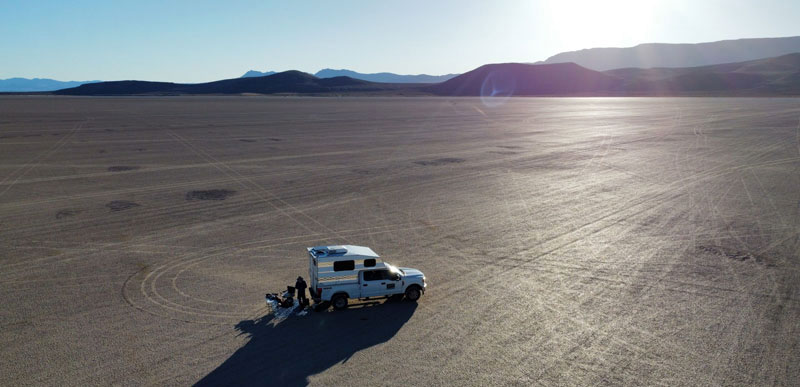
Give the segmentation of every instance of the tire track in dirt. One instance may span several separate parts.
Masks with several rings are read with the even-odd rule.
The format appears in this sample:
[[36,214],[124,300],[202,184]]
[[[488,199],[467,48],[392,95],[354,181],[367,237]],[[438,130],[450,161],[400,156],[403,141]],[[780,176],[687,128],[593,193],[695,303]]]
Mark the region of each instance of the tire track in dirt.
[[[19,179],[38,166],[42,161],[62,148],[68,141],[72,137],[83,127],[84,123],[77,124],[69,134],[63,137],[55,144],[52,147],[36,156],[35,158],[17,169],[0,181],[0,185],[6,185],[6,189],[0,190],[0,197],[1,197],[19,182]],[[13,176],[15,180],[10,180]]]
[[[203,250],[195,253],[189,252],[167,262],[155,268],[147,270],[147,274],[143,274],[143,268],[128,277],[122,287],[122,294],[127,303],[139,310],[165,318],[176,319],[180,321],[207,324],[221,324],[228,325],[250,315],[239,310],[221,312],[216,310],[211,310],[194,305],[186,305],[179,300],[171,299],[161,294],[162,287],[158,284],[162,277],[172,275],[165,281],[169,283],[163,286],[172,287],[182,297],[206,304],[240,307],[255,307],[251,305],[241,304],[212,302],[192,296],[177,287],[178,277],[190,270],[193,266],[226,254],[231,254],[231,249],[226,247]],[[303,241],[292,240],[284,242],[235,249],[235,253],[244,253],[251,251],[290,245],[295,245]],[[376,230],[372,228],[365,230],[357,230],[351,235],[356,236],[371,235],[377,233],[391,233],[411,229],[428,227],[422,226]],[[134,286],[134,282],[138,284],[139,293],[145,301],[144,305],[136,301],[128,288]],[[179,318],[162,314],[161,309],[184,316]],[[158,308],[154,310],[144,306],[152,304]],[[312,242],[319,239],[308,239],[304,242]],[[208,318],[217,319],[221,321],[209,321]],[[137,276],[143,277],[137,280]]]

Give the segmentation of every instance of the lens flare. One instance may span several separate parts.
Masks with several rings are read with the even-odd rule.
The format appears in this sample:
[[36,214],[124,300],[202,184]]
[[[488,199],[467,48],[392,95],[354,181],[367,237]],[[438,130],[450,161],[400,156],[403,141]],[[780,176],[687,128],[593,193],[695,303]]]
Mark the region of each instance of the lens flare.
[[515,77],[510,72],[496,71],[491,71],[484,80],[481,87],[481,100],[484,105],[488,107],[497,107],[504,104],[514,93],[516,85]]

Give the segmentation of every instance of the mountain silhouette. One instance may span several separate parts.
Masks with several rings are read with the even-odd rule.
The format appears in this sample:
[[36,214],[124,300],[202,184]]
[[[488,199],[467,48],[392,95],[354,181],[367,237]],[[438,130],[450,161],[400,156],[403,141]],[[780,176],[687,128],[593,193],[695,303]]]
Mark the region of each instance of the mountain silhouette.
[[690,67],[740,62],[779,56],[791,53],[800,52],[800,36],[792,37],[742,39],[693,44],[648,43],[626,48],[594,48],[560,53],[536,64],[566,63],[571,62],[587,68],[599,71],[623,68]]
[[656,95],[684,95],[712,93],[716,95],[800,95],[800,52],[777,57],[743,62],[685,68],[654,68],[648,69],[632,68],[611,70],[603,73],[624,79],[623,89],[629,94]]
[[485,65],[447,81],[425,89],[437,95],[462,96],[509,96],[554,95],[601,94],[617,90],[622,86],[623,80],[617,77],[584,68],[573,63],[534,65],[518,63],[507,63]]
[[[405,75],[386,72],[376,73],[361,73],[350,70],[343,69],[339,70],[326,68],[313,75],[319,78],[332,78],[345,76],[345,77],[379,83],[438,83],[453,78],[459,74],[433,75],[422,74],[414,75]],[[259,77],[277,74],[273,71],[269,71],[261,72],[253,70],[249,70],[239,78]]]
[[319,78],[307,73],[292,70],[267,76],[230,79],[196,84],[183,84],[163,82],[135,81],[118,81],[87,84],[78,87],[60,90],[52,93],[62,95],[132,95],[141,94],[164,95],[199,94],[277,94],[281,93],[294,94],[339,93],[380,92],[400,89],[397,85],[374,83],[347,77]]
[[386,72],[376,73],[361,73],[350,70],[343,69],[339,70],[325,68],[314,75],[321,78],[328,78],[340,76],[346,76],[351,78],[364,80],[372,82],[389,83],[439,83],[451,79],[459,74],[433,75],[422,74],[416,75],[404,75]]
[[267,76],[230,79],[198,84],[183,84],[163,82],[123,81],[93,83],[51,92],[58,95],[171,95],[194,94],[299,94],[322,95],[338,94],[357,95],[421,95],[501,97],[520,96],[767,96],[800,95],[800,52],[776,57],[742,62],[683,68],[625,68],[600,72],[572,63],[544,64],[502,63],[485,65],[438,84],[382,83],[365,81],[344,76],[323,78],[298,71],[288,71]]
[[256,77],[267,76],[272,75],[277,73],[278,72],[272,71],[268,71],[262,72],[254,70],[249,70],[243,75],[239,78]]
[[573,63],[545,64],[526,64],[514,63],[485,65],[450,80],[424,89],[436,95],[459,96],[507,96],[560,95],[621,96],[697,96],[709,95],[718,96],[800,95],[800,52],[776,57],[743,62],[685,68],[654,68],[650,69],[632,68],[619,69],[600,72],[588,69]]
[[32,92],[51,91],[79,86],[83,84],[101,82],[96,80],[92,81],[61,81],[45,78],[35,78],[31,79],[25,78],[11,78],[0,80],[0,92]]

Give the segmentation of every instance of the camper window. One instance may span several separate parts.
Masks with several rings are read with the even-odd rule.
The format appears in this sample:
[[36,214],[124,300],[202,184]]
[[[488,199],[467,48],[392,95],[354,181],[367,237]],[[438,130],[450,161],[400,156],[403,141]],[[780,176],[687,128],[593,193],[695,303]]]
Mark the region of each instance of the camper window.
[[366,267],[374,267],[376,264],[376,260],[373,258],[369,258],[371,259],[365,259],[363,264],[365,268]]
[[334,271],[351,271],[355,269],[354,261],[352,260],[349,260],[345,261],[335,261],[333,265]]

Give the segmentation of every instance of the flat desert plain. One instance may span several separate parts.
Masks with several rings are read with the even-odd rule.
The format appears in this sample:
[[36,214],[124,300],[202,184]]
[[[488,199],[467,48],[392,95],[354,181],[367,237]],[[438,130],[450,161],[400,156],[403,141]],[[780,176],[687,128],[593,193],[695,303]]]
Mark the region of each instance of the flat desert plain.
[[[800,374],[800,99],[726,98],[514,98],[506,100],[427,98],[158,97],[117,98],[0,97],[0,385],[668,385],[798,385]],[[305,247],[330,244],[367,245],[394,264],[423,270],[429,286],[421,301],[352,302],[347,310],[278,317],[267,307],[263,294],[284,288],[309,269]]]

